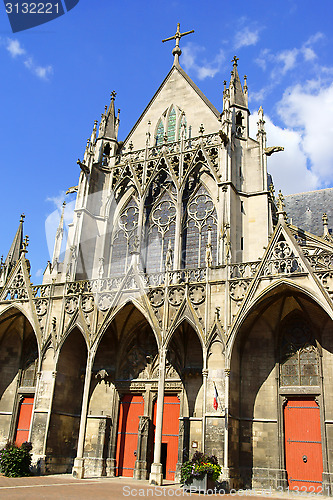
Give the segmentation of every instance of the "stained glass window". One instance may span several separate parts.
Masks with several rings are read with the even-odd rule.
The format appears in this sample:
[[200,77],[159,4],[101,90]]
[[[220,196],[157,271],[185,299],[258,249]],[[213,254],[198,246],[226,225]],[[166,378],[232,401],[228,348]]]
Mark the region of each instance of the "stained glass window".
[[172,108],[169,115],[168,121],[167,132],[168,142],[172,142],[175,141],[176,123],[176,112],[173,106]]
[[163,144],[164,136],[164,128],[161,118],[160,120],[157,129],[156,141],[156,145],[158,146],[162,144]]
[[208,242],[208,232],[211,231],[211,239],[213,263],[216,263],[217,245],[217,216],[213,201],[205,188],[201,185],[194,195],[188,200],[184,201],[185,216],[183,226],[182,258],[183,266],[187,268],[196,267],[201,267],[205,266],[206,246]]
[[139,209],[135,201],[132,197],[130,200],[122,211],[117,221],[116,227],[113,238],[111,249],[111,258],[110,275],[123,275],[128,269],[130,262],[130,252],[132,248],[138,222]]
[[168,192],[165,192],[162,197],[157,200],[150,212],[148,226],[146,257],[146,272],[160,272],[165,270],[166,253],[168,249],[169,241],[171,241],[172,251],[174,248],[175,230],[176,208],[174,202]]

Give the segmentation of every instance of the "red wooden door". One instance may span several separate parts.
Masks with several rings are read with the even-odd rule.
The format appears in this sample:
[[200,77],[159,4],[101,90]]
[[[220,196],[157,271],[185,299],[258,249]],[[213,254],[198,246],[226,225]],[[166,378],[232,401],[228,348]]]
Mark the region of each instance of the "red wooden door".
[[292,490],[320,492],[322,487],[322,474],[323,470],[320,419],[320,410],[314,399],[307,399],[289,398],[284,410],[285,440],[285,450],[286,468],[288,477],[289,487]]
[[19,407],[17,426],[15,438],[15,444],[20,447],[24,442],[28,441],[29,434],[31,422],[32,412],[33,407],[34,397],[23,397]]
[[[178,459],[178,449],[179,427],[180,402],[177,396],[171,395],[165,395],[164,400],[163,422],[162,431],[162,450],[161,459],[164,469],[165,479],[174,480],[175,476],[176,466]],[[156,420],[156,400],[154,406],[153,418],[154,428],[155,430]]]
[[144,402],[142,396],[132,395],[125,395],[120,402],[118,422],[117,445],[116,459],[117,461],[117,469],[116,474],[119,476],[133,477],[134,468],[136,459],[135,452],[137,448],[139,418],[144,412]]

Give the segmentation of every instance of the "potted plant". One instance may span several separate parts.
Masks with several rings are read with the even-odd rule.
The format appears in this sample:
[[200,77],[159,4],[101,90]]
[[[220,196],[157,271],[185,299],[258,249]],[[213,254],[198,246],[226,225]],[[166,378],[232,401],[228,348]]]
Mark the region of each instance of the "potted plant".
[[215,488],[215,484],[221,472],[221,468],[215,455],[209,456],[197,451],[194,454],[191,460],[184,462],[181,468],[181,482],[185,490],[201,492],[206,492]]

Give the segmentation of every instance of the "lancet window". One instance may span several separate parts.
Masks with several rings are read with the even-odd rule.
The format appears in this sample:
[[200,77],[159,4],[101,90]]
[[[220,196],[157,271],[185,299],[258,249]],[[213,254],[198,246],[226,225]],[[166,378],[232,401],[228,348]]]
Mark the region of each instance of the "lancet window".
[[291,322],[285,329],[282,338],[280,353],[281,357],[280,366],[280,386],[319,386],[319,360],[317,347],[312,337],[311,332],[307,324],[300,318]]
[[163,144],[164,136],[164,126],[162,120],[163,119],[160,119],[157,128],[156,141],[156,145],[158,146],[162,144]]
[[187,124],[186,120],[185,113],[175,106],[171,105],[162,115],[157,123],[157,126],[155,134],[155,142],[156,146],[163,145],[165,136],[168,143],[180,140],[183,127],[184,128],[185,136],[186,138],[187,128]]
[[146,207],[147,221],[146,225],[147,229],[146,246],[146,272],[160,272],[165,270],[167,254],[169,250],[169,259],[172,257],[174,250],[176,211],[175,202],[169,193],[166,190],[163,195],[153,204]]
[[175,141],[176,125],[176,112],[174,107],[172,107],[172,108],[169,115],[167,129],[167,134],[168,142],[173,142]]
[[205,187],[202,185],[191,195],[185,194],[183,202],[184,212],[183,228],[182,251],[182,265],[187,268],[196,267],[201,267],[205,266],[206,249],[210,239],[212,258],[212,264],[216,266],[217,246],[217,216],[215,207],[212,199]]
[[111,247],[110,270],[110,275],[122,275],[127,271],[130,264],[130,255],[133,245],[138,223],[139,209],[135,200],[132,197],[121,212],[117,220],[113,235]]

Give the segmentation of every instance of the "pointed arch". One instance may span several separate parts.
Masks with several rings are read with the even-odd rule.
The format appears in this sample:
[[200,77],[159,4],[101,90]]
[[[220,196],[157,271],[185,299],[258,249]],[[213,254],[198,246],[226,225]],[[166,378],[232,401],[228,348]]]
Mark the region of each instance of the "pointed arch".
[[183,324],[187,323],[188,325],[192,327],[197,336],[203,350],[205,350],[205,345],[202,337],[198,329],[198,325],[195,322],[193,318],[192,318],[185,312],[179,319],[172,327],[169,332],[168,335],[166,346],[168,347],[176,330]]
[[142,305],[133,297],[129,297],[126,301],[112,311],[102,326],[97,336],[93,346],[93,351],[96,352],[101,341],[106,332],[116,317],[122,310],[126,308],[126,306],[132,305],[135,310],[136,308],[141,315],[142,315],[149,325],[154,335],[157,345],[160,346],[161,340],[156,331],[151,319]]
[[18,303],[11,303],[2,310],[0,314],[0,325],[3,320],[6,320],[5,316],[8,311],[10,313],[11,310],[17,310],[19,314],[22,314],[29,323],[35,335],[36,340],[39,350],[40,348],[40,340],[37,334],[37,329],[33,318],[31,314],[29,314],[27,310],[22,306]]
[[68,339],[68,337],[72,334],[73,330],[77,329],[81,334],[83,338],[86,345],[88,351],[89,347],[85,332],[81,325],[77,322],[77,315],[76,317],[67,327],[64,332],[61,338],[57,348],[57,361],[58,363],[59,356],[63,346]]
[[252,314],[252,312],[257,310],[260,305],[265,303],[271,299],[273,300],[280,293],[290,290],[292,294],[299,295],[304,295],[318,306],[327,314],[329,318],[333,320],[333,312],[327,307],[327,303],[319,297],[315,295],[313,291],[309,290],[295,282],[285,278],[282,278],[266,288],[252,301],[241,312],[234,324],[227,342],[227,346],[228,352],[232,355],[233,346],[238,334],[247,318]]
[[29,393],[29,404],[32,411],[33,400],[37,381],[37,374],[40,368],[40,347],[35,330],[26,313],[22,308],[15,305],[11,305],[2,312],[0,319],[0,405],[1,409],[0,420],[0,447],[4,446],[8,440],[12,441],[16,440],[19,444],[28,439],[28,435],[31,422],[31,412],[26,421],[25,430],[19,433],[17,427],[17,421],[20,410],[20,396]]
[[67,334],[58,350],[58,357],[56,363],[56,373],[49,429],[46,445],[46,460],[50,472],[65,473],[71,472],[76,454],[78,439],[83,393],[88,351],[86,340],[79,325],[73,324],[70,328]]

